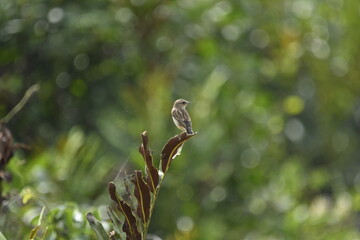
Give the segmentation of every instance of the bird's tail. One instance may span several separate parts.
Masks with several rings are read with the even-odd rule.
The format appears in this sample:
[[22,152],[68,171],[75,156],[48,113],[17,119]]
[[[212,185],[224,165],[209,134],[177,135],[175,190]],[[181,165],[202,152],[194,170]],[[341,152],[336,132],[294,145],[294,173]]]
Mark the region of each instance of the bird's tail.
[[187,121],[185,121],[186,130],[187,134],[194,134],[192,128],[191,123]]

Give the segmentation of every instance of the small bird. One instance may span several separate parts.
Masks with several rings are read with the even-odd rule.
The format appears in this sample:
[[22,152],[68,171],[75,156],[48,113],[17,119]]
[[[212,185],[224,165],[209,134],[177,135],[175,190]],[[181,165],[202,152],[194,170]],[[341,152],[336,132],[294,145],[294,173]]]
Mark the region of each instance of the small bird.
[[179,99],[174,102],[174,104],[172,110],[171,109],[172,118],[177,128],[179,128],[181,130],[186,131],[187,134],[194,134],[192,128],[192,124],[190,116],[186,109],[185,109],[187,105],[191,103],[191,102],[188,101],[183,99]]

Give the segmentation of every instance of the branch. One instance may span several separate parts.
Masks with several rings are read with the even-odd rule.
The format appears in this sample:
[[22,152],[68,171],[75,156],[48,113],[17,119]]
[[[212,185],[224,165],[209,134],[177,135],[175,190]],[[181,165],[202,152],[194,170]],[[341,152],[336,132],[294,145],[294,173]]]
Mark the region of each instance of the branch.
[[40,85],[38,84],[34,84],[36,85],[31,86],[25,93],[23,97],[17,105],[2,119],[1,118],[0,123],[8,123],[24,106],[28,101],[32,95],[40,89]]

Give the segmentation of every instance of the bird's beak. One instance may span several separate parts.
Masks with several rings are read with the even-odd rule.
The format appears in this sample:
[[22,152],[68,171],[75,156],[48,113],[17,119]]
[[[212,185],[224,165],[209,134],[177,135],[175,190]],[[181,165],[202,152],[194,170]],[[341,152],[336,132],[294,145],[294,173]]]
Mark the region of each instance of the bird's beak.
[[191,104],[191,102],[189,101],[187,101],[187,104]]

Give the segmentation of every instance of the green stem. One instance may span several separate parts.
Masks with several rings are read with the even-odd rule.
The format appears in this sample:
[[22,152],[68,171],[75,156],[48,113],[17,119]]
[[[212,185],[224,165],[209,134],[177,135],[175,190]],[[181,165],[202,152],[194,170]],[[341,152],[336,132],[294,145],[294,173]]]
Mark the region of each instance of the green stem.
[[25,93],[23,97],[17,105],[2,119],[1,120],[0,122],[4,123],[8,123],[24,106],[33,94],[34,93],[38,91],[40,87],[39,84],[34,84],[36,85],[31,86]]
[[162,182],[165,177],[165,172],[163,176],[163,177],[159,179],[158,187],[155,192],[154,195],[154,197],[151,203],[150,208],[149,218],[147,223],[145,224],[144,235],[144,239],[146,239],[146,235],[149,227],[152,215],[156,200],[159,194],[160,189]]

